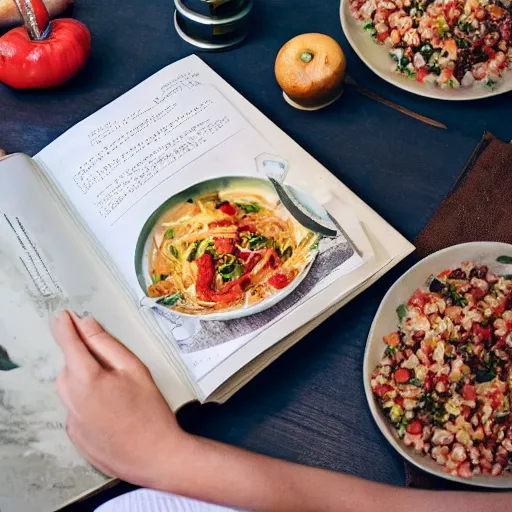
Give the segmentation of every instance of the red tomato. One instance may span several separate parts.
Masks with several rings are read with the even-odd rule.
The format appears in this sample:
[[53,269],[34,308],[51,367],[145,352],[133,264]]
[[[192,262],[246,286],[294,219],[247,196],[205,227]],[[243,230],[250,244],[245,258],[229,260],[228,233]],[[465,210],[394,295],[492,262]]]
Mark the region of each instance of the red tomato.
[[224,203],[219,206],[219,208],[220,210],[227,215],[233,216],[236,212],[236,210],[234,206],[227,202]]
[[425,379],[424,386],[427,391],[431,391],[433,387],[433,374],[429,372],[426,377]]
[[[11,87],[20,89],[35,88],[46,88],[58,86],[70,80],[84,65],[90,53],[91,45],[91,36],[86,26],[74,19],[60,19],[51,21],[51,29],[46,39],[32,41],[25,27],[18,27],[13,29],[0,38],[0,81]],[[36,17],[40,18],[41,13],[36,11]]]
[[496,55],[496,53],[495,51],[492,47],[486,46],[484,46],[483,51],[489,56],[489,60],[493,60]]
[[414,435],[418,435],[422,432],[423,428],[421,423],[418,419],[408,424],[407,429],[406,429],[409,434]]
[[501,402],[501,397],[499,393],[494,393],[491,398],[491,406],[495,409],[501,406],[502,400]]
[[416,71],[416,78],[418,82],[423,82],[424,79],[429,73],[425,66]]
[[463,416],[465,420],[468,420],[471,415],[472,411],[470,407],[466,405],[463,405],[463,409],[462,407],[463,412]]
[[409,300],[408,305],[412,307],[416,307],[423,311],[423,308],[425,303],[425,299],[420,289],[417,289]]
[[234,243],[232,239],[224,238],[216,238],[215,241],[215,250],[220,254],[233,254],[235,247],[234,248]]
[[377,36],[378,41],[383,43],[389,36],[389,32],[387,31],[383,33],[379,33]]
[[377,385],[373,390],[374,393],[380,397],[384,398],[386,394],[395,389],[391,386],[387,384],[382,384],[384,385]]
[[506,306],[507,300],[505,299],[497,306],[493,308],[492,309],[493,314],[496,316],[501,316],[505,310],[506,308]]
[[286,287],[289,283],[288,278],[285,274],[274,274],[268,281],[268,283],[273,287],[277,289],[281,289]]
[[487,327],[482,327],[482,326],[478,324],[474,324],[473,329],[473,334],[477,336],[479,341],[483,341],[485,340],[490,341],[491,339],[491,328],[489,324]]
[[476,398],[476,389],[474,385],[467,384],[462,388],[462,393],[464,400],[470,401],[474,401]]
[[449,274],[450,276],[451,270],[445,270],[439,274],[438,275],[437,277],[439,278],[443,278],[448,276]]
[[401,395],[397,395],[394,400],[394,402],[402,407],[403,407],[404,403],[404,399]]
[[410,374],[409,370],[402,368],[397,370],[394,374],[394,378],[397,383],[405,383],[409,381],[410,379]]

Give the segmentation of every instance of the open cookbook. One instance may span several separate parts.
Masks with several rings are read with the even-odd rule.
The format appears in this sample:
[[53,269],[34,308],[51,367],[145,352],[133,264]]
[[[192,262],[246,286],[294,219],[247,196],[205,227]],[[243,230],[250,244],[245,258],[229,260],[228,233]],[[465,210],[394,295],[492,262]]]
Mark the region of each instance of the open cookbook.
[[198,58],[192,56],[168,66],[62,135],[33,158],[18,153],[0,160],[0,462],[0,511],[52,510],[108,482],[81,459],[65,435],[65,412],[56,395],[53,383],[63,360],[48,331],[48,315],[65,308],[92,315],[146,364],[173,411],[191,401],[224,402],[273,360],[412,251],[413,246]]

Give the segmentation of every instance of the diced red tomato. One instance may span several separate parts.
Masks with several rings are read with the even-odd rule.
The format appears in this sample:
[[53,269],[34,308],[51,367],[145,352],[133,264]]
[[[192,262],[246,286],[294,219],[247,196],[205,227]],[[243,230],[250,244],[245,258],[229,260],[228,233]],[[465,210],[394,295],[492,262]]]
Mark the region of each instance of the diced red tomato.
[[403,407],[404,403],[404,398],[400,395],[398,393],[394,400],[394,402],[402,407]]
[[466,405],[463,405],[462,409],[463,413],[462,413],[465,420],[469,420],[472,411],[470,407]]
[[248,232],[253,233],[257,231],[254,225],[246,224],[248,225],[243,225],[238,227],[238,231],[241,232]]
[[501,406],[502,402],[501,397],[499,393],[494,393],[491,397],[491,406],[495,409]]
[[234,243],[233,239],[223,238],[216,238],[215,241],[215,250],[220,254],[233,254],[235,249]]
[[476,398],[476,389],[474,385],[467,384],[463,386],[462,393],[464,400],[470,401],[474,401]]
[[445,270],[439,274],[438,275],[437,277],[440,278],[444,278],[451,274],[451,270]]
[[415,420],[407,425],[407,432],[412,435],[417,435],[421,433],[423,429],[421,422],[419,420]]
[[487,54],[489,56],[489,60],[490,60],[494,59],[496,55],[496,52],[492,47],[486,46],[483,47],[483,52]]
[[427,391],[431,391],[433,388],[433,374],[430,372],[428,372],[426,377],[425,379],[424,386]]
[[447,391],[449,387],[449,379],[447,375],[442,375],[438,377],[437,378],[435,382],[435,388],[439,393],[443,393]]
[[394,332],[390,334],[385,336],[384,335],[383,342],[393,347],[398,346],[400,342],[399,332]]
[[409,370],[402,368],[397,370],[394,374],[394,378],[397,383],[405,383],[409,381],[410,379],[410,374]]
[[389,32],[387,31],[385,31],[385,32],[377,34],[377,38],[379,42],[383,43],[389,36]]
[[234,206],[227,202],[225,202],[219,206],[219,210],[220,210],[227,215],[233,216],[236,212],[236,208]]
[[282,289],[286,287],[289,283],[288,277],[284,274],[279,274],[279,273],[274,275],[269,278],[268,283],[273,287],[277,289]]
[[385,384],[381,384],[383,385],[377,385],[373,390],[375,394],[382,398],[384,398],[386,394],[393,390],[394,389],[391,385]]
[[483,327],[479,324],[474,324],[473,327],[473,334],[477,337],[479,342],[486,341],[490,341],[491,339],[491,329],[490,325]]
[[418,82],[423,82],[424,79],[429,73],[425,66],[421,68],[416,70],[416,78]]
[[423,311],[423,308],[425,303],[425,299],[420,289],[417,289],[409,300],[408,305],[412,307],[416,307]]
[[503,300],[499,305],[493,308],[492,309],[493,314],[496,316],[501,316],[505,310],[506,308],[507,300]]

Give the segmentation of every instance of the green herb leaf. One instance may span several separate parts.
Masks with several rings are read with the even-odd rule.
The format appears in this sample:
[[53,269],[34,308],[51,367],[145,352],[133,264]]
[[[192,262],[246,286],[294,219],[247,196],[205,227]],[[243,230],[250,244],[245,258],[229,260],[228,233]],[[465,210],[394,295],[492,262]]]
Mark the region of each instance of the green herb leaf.
[[159,275],[153,274],[151,277],[152,281],[154,284],[158,283],[161,279]]
[[168,307],[174,306],[178,301],[183,299],[183,295],[180,292],[164,297],[161,298],[156,301],[159,304]]
[[475,380],[480,383],[492,381],[496,376],[495,372],[488,370],[487,370],[480,369],[476,371],[475,376]]
[[293,250],[291,246],[289,246],[283,251],[285,252],[281,252],[279,249],[278,253],[283,260],[284,261],[285,261],[291,257],[293,253]]
[[249,238],[248,243],[250,248],[254,250],[257,250],[266,247],[269,240],[265,237],[261,235],[254,235]]
[[409,381],[409,384],[419,387],[422,387],[422,383],[419,379],[415,378],[414,378]]
[[9,356],[5,348],[3,348],[0,344],[0,371],[6,371],[15,370],[13,369],[19,368],[19,366],[10,360]]
[[407,307],[403,304],[399,305],[396,310],[398,317],[399,323],[400,325],[407,314]]
[[180,258],[178,249],[172,245],[170,245],[169,250],[172,256],[179,260]]
[[372,21],[368,21],[363,27],[364,30],[374,30],[375,28],[375,26],[373,22]]
[[389,357],[394,357],[395,354],[398,350],[398,346],[395,346],[387,345],[385,351],[385,355]]
[[320,238],[321,237],[317,237],[315,241],[314,241],[310,247],[310,250],[317,250],[319,246]]
[[164,237],[168,239],[170,239],[174,238],[175,234],[175,233],[174,229],[169,229],[164,233]]
[[497,258],[496,261],[503,264],[512,264],[512,256],[510,256],[502,255]]
[[223,265],[217,270],[222,277],[223,281],[230,281],[238,278],[242,276],[244,271],[244,267],[240,262],[236,261],[236,262]]
[[237,206],[247,213],[256,213],[260,211],[261,207],[256,203],[247,204],[239,203],[235,203]]

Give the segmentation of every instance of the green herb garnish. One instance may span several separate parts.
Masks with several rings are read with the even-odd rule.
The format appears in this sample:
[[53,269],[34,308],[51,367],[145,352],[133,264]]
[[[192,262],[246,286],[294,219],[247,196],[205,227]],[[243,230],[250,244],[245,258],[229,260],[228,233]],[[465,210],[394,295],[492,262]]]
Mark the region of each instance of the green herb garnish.
[[176,259],[180,259],[179,254],[179,252],[177,248],[172,245],[170,245],[169,248],[169,250],[172,256],[176,258]]
[[158,283],[161,279],[159,275],[153,274],[151,277],[152,281],[154,284]]
[[512,257],[510,256],[502,255],[497,258],[496,261],[503,264],[512,264]]
[[167,307],[174,306],[178,301],[183,299],[183,295],[180,292],[167,296],[161,298],[156,301],[158,305],[159,304]]
[[395,346],[387,345],[385,351],[385,355],[389,357],[394,357],[395,353],[397,352],[399,347],[397,346]]
[[396,310],[398,317],[399,323],[400,325],[407,314],[407,308],[403,303],[396,308]]
[[310,247],[310,250],[317,250],[319,246],[320,238],[321,237],[317,237],[317,238],[312,244]]
[[170,239],[174,238],[175,234],[175,233],[174,229],[169,229],[164,233],[164,237],[168,239]]
[[256,203],[247,204],[239,203],[235,203],[237,206],[247,213],[256,213],[260,211],[261,207]]

